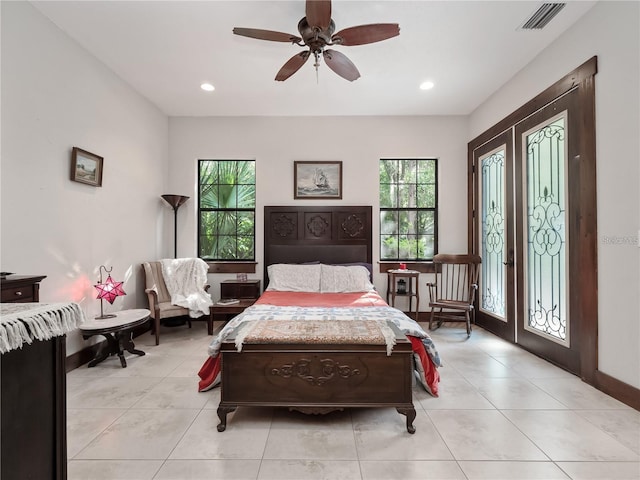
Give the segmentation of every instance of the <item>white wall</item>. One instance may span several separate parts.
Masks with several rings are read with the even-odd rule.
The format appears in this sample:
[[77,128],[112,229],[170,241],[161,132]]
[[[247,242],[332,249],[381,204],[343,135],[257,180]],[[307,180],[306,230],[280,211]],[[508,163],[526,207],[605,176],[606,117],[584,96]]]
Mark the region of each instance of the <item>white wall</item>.
[[[179,256],[195,255],[197,246],[196,237],[197,159],[256,159],[257,181],[256,259],[259,263],[255,278],[263,278],[263,209],[264,205],[324,204],[317,200],[293,200],[293,161],[298,160],[341,160],[343,164],[343,200],[323,203],[351,205],[372,205],[374,212],[374,264],[379,261],[378,225],[375,219],[378,206],[378,163],[380,158],[405,157],[437,157],[439,161],[439,245],[442,252],[467,251],[466,143],[468,137],[466,117],[293,117],[201,118],[171,118],[169,123],[170,167],[169,174],[170,190],[193,197],[179,213]],[[219,291],[219,281],[227,277],[213,274],[211,291],[215,299]],[[376,274],[375,284],[382,293],[386,288],[386,276]],[[423,311],[426,307],[425,276],[420,281]]]
[[638,246],[640,211],[640,135],[640,2],[600,2],[575,25],[474,112],[470,117],[471,138],[475,137],[594,55],[598,55],[598,72],[595,78],[596,90],[596,134],[598,223],[599,241],[598,245],[599,331],[598,361],[600,370],[640,389],[640,250]]
[[[168,166],[167,148],[168,120],[159,110],[135,92],[112,72],[90,55],[26,2],[1,2],[2,63],[1,102],[2,125],[1,172],[1,238],[0,269],[21,274],[40,274],[48,276],[41,284],[40,301],[78,301],[89,317],[99,311],[94,285],[100,264],[113,266],[113,279],[126,281],[124,289],[129,295],[117,299],[112,307],[106,302],[105,311],[145,306],[139,262],[168,254],[162,248],[163,218],[170,222],[171,216],[160,199]],[[73,145],[104,157],[103,187],[98,188],[70,181],[70,158]],[[87,345],[76,332],[69,335],[67,342],[68,355]]]

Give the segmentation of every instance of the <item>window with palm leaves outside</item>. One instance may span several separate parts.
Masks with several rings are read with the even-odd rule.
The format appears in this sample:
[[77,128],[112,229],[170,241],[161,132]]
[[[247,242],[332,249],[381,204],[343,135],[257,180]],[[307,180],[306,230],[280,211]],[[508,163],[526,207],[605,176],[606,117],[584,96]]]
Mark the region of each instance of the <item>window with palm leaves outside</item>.
[[199,160],[198,176],[199,180],[198,204],[199,208],[198,231],[198,250],[200,258],[210,261],[253,261],[255,257],[255,160]]
[[426,159],[381,159],[379,165],[380,191],[380,260],[385,261],[431,261],[437,250],[437,161],[434,157]]

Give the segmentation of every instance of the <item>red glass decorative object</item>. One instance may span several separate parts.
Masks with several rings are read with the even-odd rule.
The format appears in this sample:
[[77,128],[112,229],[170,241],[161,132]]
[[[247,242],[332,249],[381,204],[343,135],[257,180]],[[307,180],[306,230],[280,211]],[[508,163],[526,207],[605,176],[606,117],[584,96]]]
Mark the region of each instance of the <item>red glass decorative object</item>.
[[[98,294],[96,298],[101,300],[100,305],[100,316],[94,318],[99,319],[114,318],[117,315],[111,314],[105,315],[103,309],[103,300],[107,300],[110,304],[114,303],[116,297],[126,295],[122,287],[123,282],[114,282],[110,274],[113,268],[108,269],[103,265],[101,265],[99,270],[100,274],[100,278],[98,282],[94,287],[98,290]],[[106,281],[102,282],[102,269],[108,274]]]
[[114,282],[111,276],[109,274],[105,282],[98,284],[94,286],[98,291],[98,296],[95,298],[107,300],[110,304],[114,303],[116,297],[126,295],[122,288],[123,282]]

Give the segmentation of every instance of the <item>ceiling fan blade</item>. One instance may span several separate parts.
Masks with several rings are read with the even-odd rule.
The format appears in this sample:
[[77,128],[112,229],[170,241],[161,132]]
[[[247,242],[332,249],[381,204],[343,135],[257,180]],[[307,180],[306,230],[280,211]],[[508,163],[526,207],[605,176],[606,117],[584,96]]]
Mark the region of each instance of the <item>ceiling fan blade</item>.
[[286,62],[276,75],[275,80],[278,81],[283,81],[287,79],[301,68],[308,59],[311,51],[307,50],[295,55]]
[[276,31],[248,28],[235,27],[233,30],[234,34],[257,39],[291,43],[297,43],[303,41],[300,37],[290,34]]
[[312,27],[318,27],[322,30],[328,29],[331,21],[331,0],[306,0],[306,17],[308,25]]
[[324,60],[328,67],[335,72],[335,73],[349,81],[354,81],[360,77],[360,73],[352,62],[343,54],[337,51],[329,49],[325,49],[323,53]]
[[362,45],[376,42],[388,39],[399,35],[399,24],[368,24],[347,28],[335,33],[332,37],[332,42],[346,46]]

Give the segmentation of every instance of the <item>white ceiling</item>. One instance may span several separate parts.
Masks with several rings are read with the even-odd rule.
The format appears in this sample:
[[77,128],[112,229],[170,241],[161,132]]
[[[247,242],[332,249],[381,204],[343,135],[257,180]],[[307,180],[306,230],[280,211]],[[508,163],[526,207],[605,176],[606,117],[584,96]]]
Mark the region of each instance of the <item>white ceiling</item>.
[[[169,116],[308,115],[468,115],[594,5],[595,1],[571,1],[543,30],[525,31],[518,28],[543,2],[535,1],[333,0],[332,16],[337,30],[367,23],[400,23],[400,36],[385,41],[362,46],[334,47],[349,57],[363,76],[354,82],[343,80],[322,63],[317,80],[312,58],[295,74],[283,83],[274,81],[275,74],[287,60],[302,49],[296,45],[252,39],[231,34],[233,27],[249,27],[297,34],[297,23],[304,16],[305,0],[268,1],[264,0],[174,1],[40,1],[31,3],[70,36]],[[437,85],[430,91],[419,90],[419,83],[430,79]],[[198,87],[205,81],[213,84],[217,90],[208,94]]]

